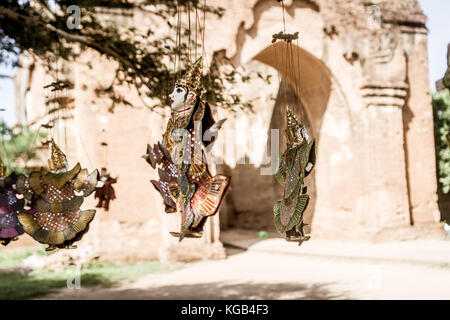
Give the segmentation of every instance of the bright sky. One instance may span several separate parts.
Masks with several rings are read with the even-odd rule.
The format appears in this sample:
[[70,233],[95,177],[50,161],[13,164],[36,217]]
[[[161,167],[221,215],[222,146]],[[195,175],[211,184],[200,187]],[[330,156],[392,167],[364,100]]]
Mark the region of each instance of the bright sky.
[[[6,111],[0,111],[0,119],[4,119],[10,125],[15,124],[14,95],[14,89],[13,82],[11,78],[6,78],[0,77],[0,109],[6,109]],[[6,68],[3,64],[0,68],[0,76],[12,76],[15,72],[10,68]]]
[[[428,22],[429,36],[428,40],[430,71],[430,88],[433,93],[435,90],[435,82],[443,77],[446,69],[447,46],[450,41],[450,0],[419,0],[420,3],[425,13],[428,17]],[[12,79],[4,78],[0,78],[0,107],[7,110],[1,113],[0,117],[6,120],[7,123],[11,125],[15,123],[14,98],[14,89]],[[15,71],[0,65],[0,75],[13,75]]]
[[429,30],[428,45],[430,72],[430,88],[433,93],[435,90],[435,82],[443,77],[445,73],[447,65],[447,47],[450,42],[450,0],[419,0],[420,3],[424,12],[428,18],[427,26]]

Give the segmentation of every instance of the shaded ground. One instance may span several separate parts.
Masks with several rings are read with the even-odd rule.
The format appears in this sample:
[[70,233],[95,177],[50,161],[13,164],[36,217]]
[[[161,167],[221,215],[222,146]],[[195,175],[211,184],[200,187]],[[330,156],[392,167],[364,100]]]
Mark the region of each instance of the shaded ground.
[[[339,250],[339,244],[331,243],[329,247],[324,243],[317,242],[313,245],[298,247],[294,244],[284,242],[280,239],[271,239],[251,244],[247,251],[235,248],[229,249],[229,256],[226,260],[201,262],[189,264],[184,268],[167,273],[154,274],[143,277],[132,283],[124,283],[114,288],[84,288],[82,279],[82,289],[61,289],[45,297],[51,299],[245,299],[450,299],[450,264],[445,262],[450,260],[449,241],[403,243],[386,246],[376,247],[371,257],[367,250],[371,245],[343,244],[341,251],[347,255],[332,254],[334,250]],[[427,248],[434,253],[424,259],[419,248]],[[412,248],[418,248],[419,255],[415,262]],[[395,251],[401,259],[396,261]],[[438,259],[440,250],[442,259]]]

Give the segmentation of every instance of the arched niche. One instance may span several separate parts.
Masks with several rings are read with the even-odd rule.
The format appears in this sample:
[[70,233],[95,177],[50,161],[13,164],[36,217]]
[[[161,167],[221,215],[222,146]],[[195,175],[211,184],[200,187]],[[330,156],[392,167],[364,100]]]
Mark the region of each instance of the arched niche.
[[[256,55],[254,59],[259,61],[276,69],[294,90],[293,94],[297,95],[305,109],[306,114],[310,122],[314,135],[319,138],[322,121],[331,93],[331,81],[330,72],[326,66],[317,58],[305,50],[294,44],[291,45],[292,50],[288,50],[288,45],[283,41],[279,41],[266,48]],[[287,59],[286,57],[291,54],[293,58]]]

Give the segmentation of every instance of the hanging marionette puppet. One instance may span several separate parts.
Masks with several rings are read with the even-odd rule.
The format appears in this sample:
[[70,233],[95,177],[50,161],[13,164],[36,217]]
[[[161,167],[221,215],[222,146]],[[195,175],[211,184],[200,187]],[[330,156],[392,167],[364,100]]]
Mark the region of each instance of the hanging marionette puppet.
[[8,176],[6,174],[6,168],[3,164],[2,160],[0,158],[0,243],[5,246],[9,244],[12,241],[18,240],[18,236],[24,233],[23,228],[17,216],[17,212],[25,212],[24,206],[26,200],[17,198],[14,188],[17,180],[17,176],[14,172]]
[[116,199],[115,191],[112,185],[117,183],[117,178],[112,178],[108,172],[106,168],[102,168],[100,174],[100,181],[103,182],[103,186],[97,189],[93,197],[98,200],[97,208],[104,208],[105,211],[109,211],[109,207],[110,201]]
[[33,172],[27,177],[20,175],[17,182],[16,191],[24,195],[25,199],[30,200],[33,213],[19,213],[19,219],[26,233],[33,237],[36,241],[49,245],[45,251],[51,251],[58,248],[73,249],[77,247],[73,243],[80,240],[89,229],[89,225],[95,215],[96,210],[80,210],[84,197],[88,197],[97,187],[102,187],[103,183],[97,180],[98,176],[97,169],[89,175],[87,169],[82,169],[79,163],[70,171],[66,157],[52,139],[51,144],[51,157],[48,161],[50,171],[44,168],[39,171]]
[[305,127],[300,122],[289,108],[287,108],[287,128],[285,133],[287,141],[286,149],[281,156],[278,170],[275,176],[279,183],[284,186],[283,198],[275,203],[274,210],[274,216],[275,225],[278,231],[286,236],[286,240],[298,242],[300,246],[302,242],[309,240],[309,236],[305,235],[304,228],[303,215],[309,201],[309,197],[307,193],[307,189],[304,184],[304,180],[311,172],[315,162],[314,151],[315,140],[310,138]]
[[163,143],[159,143],[152,148],[148,146],[147,153],[144,157],[155,169],[158,164],[160,181],[151,181],[156,189],[160,192],[166,206],[166,212],[180,212],[182,216],[181,228],[180,232],[170,232],[173,236],[178,237],[180,241],[185,237],[198,238],[202,236],[203,228],[207,218],[217,213],[230,182],[230,177],[219,174],[213,177],[209,171],[206,159],[206,149],[213,141],[202,138],[215,136],[225,120],[214,122],[209,104],[200,97],[202,92],[201,79],[202,60],[200,57],[187,72],[183,78],[176,81],[174,90],[170,95],[172,112],[163,139]]

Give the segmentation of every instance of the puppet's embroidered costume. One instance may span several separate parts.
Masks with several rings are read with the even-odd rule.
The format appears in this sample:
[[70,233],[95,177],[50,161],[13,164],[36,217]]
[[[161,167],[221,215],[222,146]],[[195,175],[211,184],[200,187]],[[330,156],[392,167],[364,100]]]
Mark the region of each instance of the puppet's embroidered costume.
[[182,216],[181,228],[180,232],[170,232],[174,236],[179,237],[180,241],[185,237],[201,237],[207,217],[214,215],[219,209],[230,182],[230,177],[219,174],[212,177],[206,161],[206,149],[213,141],[212,137],[217,133],[223,121],[214,122],[209,104],[200,97],[203,89],[201,85],[201,57],[194,64],[184,77],[176,82],[174,90],[170,96],[172,112],[163,138],[163,142],[153,147],[148,146],[145,158],[155,169],[158,164],[160,181],[151,181],[156,189],[160,192],[166,206],[166,212],[180,212]]
[[16,193],[13,187],[16,183],[17,179],[17,175],[13,173],[6,177],[6,167],[4,167],[0,159],[0,243],[5,246],[9,244],[10,242],[18,239],[18,236],[24,233],[23,228],[17,217],[17,212],[24,212],[25,211],[24,207],[25,203],[24,199],[19,199],[16,197]]
[[98,170],[89,175],[87,169],[82,169],[79,163],[69,171],[66,157],[52,139],[52,152],[48,170],[42,167],[40,171],[32,172],[29,177],[19,176],[16,191],[24,195],[25,199],[29,200],[33,209],[33,213],[19,213],[19,218],[24,228],[25,232],[41,243],[48,244],[47,252],[58,248],[76,248],[73,243],[80,240],[89,229],[89,225],[95,215],[96,210],[80,210],[84,197],[88,197],[96,188],[97,184]]
[[305,127],[301,124],[289,108],[287,108],[287,127],[286,131],[287,145],[286,151],[281,156],[278,170],[275,176],[279,183],[284,186],[284,191],[283,198],[275,203],[274,210],[274,221],[278,232],[285,233],[287,241],[298,241],[300,245],[304,241],[309,240],[309,236],[305,235],[304,228],[303,215],[309,201],[309,197],[304,182],[305,177],[309,175],[314,165],[315,158],[314,147],[315,142],[314,139],[310,139]]
[[165,205],[165,213],[173,213],[177,211],[177,207],[176,203],[172,198],[169,192],[169,184],[176,185],[177,183],[177,167],[171,160],[170,154],[168,152],[161,143],[158,143],[153,146],[147,145],[147,153],[144,157],[149,164],[155,169],[159,165],[158,171],[159,175],[159,181],[155,180],[151,180],[151,182],[156,189],[158,190],[162,197]]

